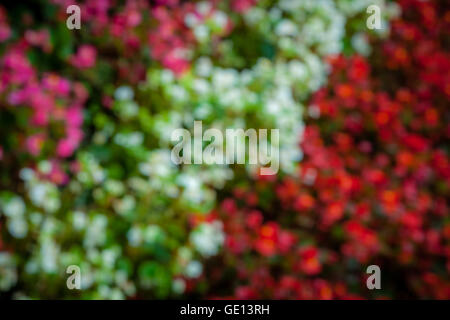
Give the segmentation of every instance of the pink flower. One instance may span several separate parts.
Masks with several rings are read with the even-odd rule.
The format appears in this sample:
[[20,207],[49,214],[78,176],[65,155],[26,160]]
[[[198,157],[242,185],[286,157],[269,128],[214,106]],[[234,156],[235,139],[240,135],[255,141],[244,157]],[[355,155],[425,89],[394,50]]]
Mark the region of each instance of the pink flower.
[[14,106],[19,105],[24,103],[28,98],[27,90],[17,90],[11,92],[8,97],[8,102],[9,104]]
[[72,141],[74,145],[78,146],[81,141],[83,137],[83,133],[81,129],[72,127],[68,127],[67,130],[67,138]]
[[44,30],[37,31],[33,30],[27,30],[25,33],[25,40],[30,44],[34,46],[41,47],[45,52],[49,52],[51,48],[50,38],[48,30],[44,29]]
[[78,82],[76,82],[73,86],[73,92],[74,90],[76,100],[80,103],[84,103],[87,99],[88,97],[88,93],[84,85]]
[[171,69],[174,73],[178,75],[181,74],[188,69],[190,65],[188,61],[179,56],[180,55],[176,53],[176,50],[173,50],[173,51],[163,58],[163,59],[162,63],[165,68]]
[[68,108],[65,113],[65,117],[67,125],[71,127],[78,127],[82,125],[83,121],[83,116],[81,108],[77,107],[78,106],[74,106]]
[[48,124],[49,120],[49,114],[47,110],[41,109],[39,110],[37,110],[33,115],[31,119],[31,123],[34,125],[39,126],[45,126]]
[[7,79],[1,79],[13,84],[23,84],[30,80],[34,75],[34,70],[27,58],[22,50],[16,48],[11,50],[4,55],[3,59],[0,64],[3,72],[6,72],[3,76]]
[[44,142],[45,136],[42,134],[34,134],[36,135],[29,136],[26,141],[26,148],[29,153],[34,156],[38,156],[40,153],[42,149]]
[[43,87],[51,92],[53,92],[60,96],[64,97],[68,95],[70,91],[70,83],[68,80],[61,77],[55,74],[51,73],[45,75],[42,81]]
[[62,168],[61,164],[56,160],[52,160],[51,163],[51,170],[49,174],[48,173],[48,178],[54,183],[60,185],[67,183],[69,179],[67,175]]
[[127,25],[130,27],[134,27],[140,24],[141,20],[142,20],[141,13],[135,10],[129,10],[131,11],[127,12]]
[[59,140],[57,147],[57,155],[64,158],[66,157],[70,157],[73,153],[76,147],[72,141],[70,139],[66,138],[64,139]]
[[83,69],[89,68],[94,66],[96,61],[96,57],[97,53],[95,47],[91,45],[82,45],[78,50],[75,56],[72,57],[71,62],[75,67]]
[[231,6],[233,10],[239,13],[244,13],[250,9],[254,4],[254,0],[234,0]]
[[53,99],[49,96],[41,92],[31,95],[31,99],[30,103],[34,111],[31,121],[34,124],[38,126],[46,126],[48,123],[50,115],[50,111],[54,108],[54,103]]
[[67,134],[66,138],[64,138],[58,141],[57,150],[56,148],[57,155],[64,158],[66,157],[70,157],[74,152],[82,140],[83,134],[81,130],[77,128],[73,128],[69,127],[68,129],[67,127]]

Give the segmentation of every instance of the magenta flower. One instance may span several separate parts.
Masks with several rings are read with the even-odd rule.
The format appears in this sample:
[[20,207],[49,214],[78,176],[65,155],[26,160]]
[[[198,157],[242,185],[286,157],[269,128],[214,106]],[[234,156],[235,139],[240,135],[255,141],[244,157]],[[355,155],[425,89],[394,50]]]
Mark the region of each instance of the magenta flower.
[[60,185],[65,184],[69,181],[69,177],[68,176],[63,169],[59,161],[54,159],[55,160],[51,160],[51,169],[47,177],[49,180],[56,184]]
[[66,137],[58,141],[57,150],[56,148],[57,155],[64,158],[72,156],[72,155],[80,143],[83,137],[83,135],[82,131],[78,128],[68,127],[67,130]]
[[73,106],[66,109],[65,114],[65,118],[66,124],[70,127],[79,127],[82,125],[83,121],[83,116],[81,108],[77,106]]
[[73,153],[76,147],[72,141],[70,139],[66,138],[65,139],[61,139],[58,143],[57,148],[57,155],[64,158],[66,157],[70,157]]
[[34,70],[30,63],[25,55],[25,52],[20,49],[15,48],[6,53],[2,60],[0,64],[2,68],[2,82],[6,82],[6,84],[23,84],[31,80],[34,76]]
[[27,30],[25,33],[25,39],[30,45],[42,48],[45,52],[49,52],[51,50],[51,46],[50,37],[48,30],[45,29],[37,31],[33,30]]
[[96,61],[97,52],[94,46],[90,45],[84,45],[80,46],[75,56],[72,57],[71,62],[74,66],[81,69],[85,69],[90,68],[94,66]]
[[254,4],[255,1],[253,0],[234,0],[232,3],[231,8],[235,11],[239,13],[244,13],[250,9]]
[[174,50],[166,56],[163,59],[162,63],[165,68],[171,69],[174,73],[178,75],[181,74],[188,69],[190,65],[189,61],[186,60],[181,57],[177,54],[176,50]]
[[49,91],[54,93],[59,96],[65,97],[69,94],[70,90],[70,83],[68,80],[61,77],[55,74],[51,73],[50,73],[44,76],[42,81],[43,87]]

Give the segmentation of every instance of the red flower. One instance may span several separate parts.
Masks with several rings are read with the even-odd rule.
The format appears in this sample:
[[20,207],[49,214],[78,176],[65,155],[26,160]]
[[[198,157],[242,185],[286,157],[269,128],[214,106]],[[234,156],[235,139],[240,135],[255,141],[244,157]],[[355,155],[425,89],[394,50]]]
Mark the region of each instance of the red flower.
[[315,275],[321,272],[322,266],[319,260],[319,252],[317,248],[313,246],[307,246],[299,249],[300,260],[298,264],[298,268],[304,273],[308,275]]
[[277,251],[277,244],[279,229],[278,225],[272,222],[264,225],[260,227],[259,232],[259,236],[255,243],[255,249],[261,254],[265,256],[269,256],[274,255]]

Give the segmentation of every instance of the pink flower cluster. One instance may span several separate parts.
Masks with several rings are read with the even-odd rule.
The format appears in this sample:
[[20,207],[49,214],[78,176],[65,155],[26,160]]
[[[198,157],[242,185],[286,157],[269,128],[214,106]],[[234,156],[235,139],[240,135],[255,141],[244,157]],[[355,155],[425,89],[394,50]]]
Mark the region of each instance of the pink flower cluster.
[[[48,156],[55,156],[63,158],[70,157],[81,142],[83,136],[82,127],[83,119],[82,108],[88,96],[86,89],[81,83],[74,83],[54,73],[46,73],[40,76],[28,60],[26,56],[29,43],[23,42],[9,48],[0,61],[0,95],[4,97],[8,106],[13,107],[25,107],[31,111],[28,122],[29,126],[22,145],[29,154],[36,157],[42,155],[44,147],[48,145],[50,150]],[[85,66],[89,61],[82,60]],[[55,145],[51,146],[53,140]]]

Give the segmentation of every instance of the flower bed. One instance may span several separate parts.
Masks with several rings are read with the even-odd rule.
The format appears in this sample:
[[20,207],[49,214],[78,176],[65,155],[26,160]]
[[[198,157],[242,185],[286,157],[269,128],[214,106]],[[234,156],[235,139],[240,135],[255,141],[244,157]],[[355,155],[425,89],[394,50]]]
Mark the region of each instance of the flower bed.
[[[332,298],[373,297],[363,286],[364,265],[379,262],[388,289],[384,297],[448,297],[448,163],[448,71],[448,57],[445,40],[449,20],[441,2],[399,1],[405,20],[395,20],[390,38],[371,46],[367,40],[388,36],[389,22],[399,11],[392,1],[375,1],[383,7],[384,30],[371,32],[366,27],[366,7],[374,1],[361,0],[199,1],[158,0],[153,2],[134,0],[121,2],[90,0],[81,2],[81,30],[66,29],[66,0],[53,0],[41,5],[8,5],[0,10],[0,295],[15,298],[148,298],[234,296],[240,298]],[[211,128],[280,128],[280,175],[258,178],[254,167],[217,165],[178,166],[170,162],[171,132],[179,127],[193,131],[194,119]],[[70,264],[81,267],[82,290],[67,290],[65,271]]]

